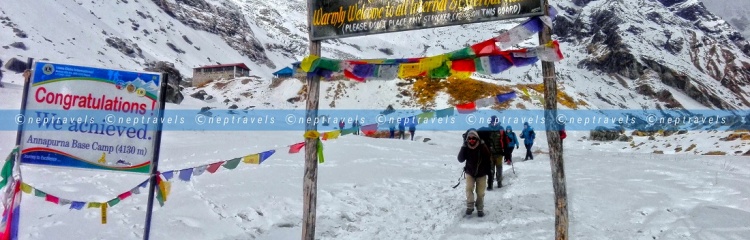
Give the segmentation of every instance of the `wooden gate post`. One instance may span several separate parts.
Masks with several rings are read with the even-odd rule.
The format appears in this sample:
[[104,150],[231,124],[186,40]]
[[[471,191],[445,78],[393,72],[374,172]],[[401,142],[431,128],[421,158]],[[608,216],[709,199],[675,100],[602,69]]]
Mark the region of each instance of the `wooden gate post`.
[[[557,111],[557,85],[555,73],[555,67],[553,62],[542,61],[543,82],[544,86],[545,118],[545,122],[546,134],[548,141],[553,186],[555,197],[555,240],[568,240],[568,228],[569,224],[568,217],[567,193],[563,160],[561,139],[559,134],[560,126],[556,119]],[[542,45],[551,41],[552,29],[544,23],[543,28],[539,35],[539,44]],[[544,0],[543,5],[545,16],[549,16],[549,4],[548,0]]]
[[[317,153],[318,139],[305,138],[305,164],[303,181],[303,213],[302,240],[313,240],[315,235],[316,212],[317,194],[317,180],[318,160]],[[307,85],[306,114],[306,120],[305,131],[317,131],[317,121],[308,120],[318,118],[319,93],[320,77],[314,73],[309,73],[306,79]],[[308,23],[309,55],[321,56],[321,43],[319,40],[313,41],[311,15],[313,11],[313,0],[308,0]]]

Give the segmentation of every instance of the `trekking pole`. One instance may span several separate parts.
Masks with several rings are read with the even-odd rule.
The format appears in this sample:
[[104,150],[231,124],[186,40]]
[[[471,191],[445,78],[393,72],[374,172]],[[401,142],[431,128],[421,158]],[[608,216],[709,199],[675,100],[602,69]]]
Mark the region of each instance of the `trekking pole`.
[[511,163],[512,169],[514,174],[516,174],[514,168],[513,162],[511,159]]
[[456,188],[460,185],[461,181],[462,178],[465,177],[465,173],[462,168],[462,175],[459,177],[458,182],[455,186],[451,187],[455,189]]

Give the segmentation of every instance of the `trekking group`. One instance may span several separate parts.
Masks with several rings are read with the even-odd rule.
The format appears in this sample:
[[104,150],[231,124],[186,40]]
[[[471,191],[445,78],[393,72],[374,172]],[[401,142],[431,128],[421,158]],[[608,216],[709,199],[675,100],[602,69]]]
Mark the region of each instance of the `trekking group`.
[[[519,149],[520,144],[516,135],[511,126],[503,127],[499,125],[497,116],[491,116],[489,125],[478,129],[469,129],[463,136],[464,140],[463,144],[458,154],[458,161],[466,164],[463,169],[466,179],[466,203],[467,205],[466,214],[471,215],[476,207],[479,218],[484,216],[484,201],[485,189],[492,191],[494,181],[497,181],[497,188],[502,188],[502,182],[503,164],[512,165],[512,155],[514,148]],[[524,160],[534,160],[531,150],[536,136],[534,130],[525,122],[520,137],[523,140],[523,144],[526,149]]]

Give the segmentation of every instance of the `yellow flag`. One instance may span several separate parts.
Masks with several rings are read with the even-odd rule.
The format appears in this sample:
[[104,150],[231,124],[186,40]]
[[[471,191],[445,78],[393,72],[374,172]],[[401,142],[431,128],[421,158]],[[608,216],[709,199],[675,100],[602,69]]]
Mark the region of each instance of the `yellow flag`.
[[472,72],[468,72],[458,71],[451,70],[451,76],[456,77],[454,78],[465,79],[470,78],[472,74]]
[[336,139],[340,136],[341,132],[341,130],[334,130],[336,131],[331,131],[326,133],[327,135],[327,139]]
[[440,67],[447,59],[448,61],[448,57],[446,54],[442,54],[436,56],[424,58],[420,60],[419,64],[420,64],[421,71],[429,71],[436,68]]
[[399,70],[398,74],[400,78],[404,78],[413,77],[419,76],[422,72],[420,63],[401,63],[399,66]]
[[306,57],[305,57],[301,63],[300,64],[300,68],[305,72],[309,72],[315,68],[320,57],[319,57],[315,55],[310,55]]
[[20,185],[21,191],[23,191],[24,193],[31,194],[32,190],[32,187],[29,185],[23,182],[21,182],[21,187]]
[[258,154],[251,154],[253,155],[248,155],[243,157],[242,160],[244,162],[248,164],[260,164],[260,155]]
[[107,222],[107,203],[103,203],[105,204],[101,204],[101,222],[102,224],[106,224]]
[[163,199],[166,203],[167,199],[167,195],[168,196],[171,189],[171,183],[167,181],[160,181],[160,183],[158,187],[162,194]]
[[101,203],[95,202],[91,202],[88,204],[88,208],[99,208],[101,207]]

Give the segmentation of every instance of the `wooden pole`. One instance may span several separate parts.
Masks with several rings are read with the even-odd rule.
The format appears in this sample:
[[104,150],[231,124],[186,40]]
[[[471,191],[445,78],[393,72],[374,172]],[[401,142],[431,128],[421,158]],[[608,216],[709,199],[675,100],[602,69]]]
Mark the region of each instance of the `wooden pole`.
[[[317,177],[318,159],[317,155],[318,139],[305,139],[305,165],[303,183],[303,215],[302,240],[314,240],[315,232],[317,195]],[[320,77],[316,74],[308,74],[306,79],[307,85],[306,114],[306,119],[315,119],[318,115]],[[308,29],[309,49],[310,55],[321,56],[321,44],[319,40],[312,40],[312,20],[313,4],[314,0],[308,0]],[[310,121],[308,120],[304,130],[308,131],[317,130],[316,121]]]
[[[565,176],[562,152],[562,145],[559,132],[560,124],[556,121],[557,109],[557,85],[555,73],[555,67],[553,62],[542,61],[543,80],[545,92],[544,96],[545,102],[545,121],[546,133],[548,141],[553,187],[555,195],[555,240],[568,240],[568,215],[567,194]],[[545,24],[542,30],[539,34],[539,44],[545,44],[551,40],[552,29]],[[549,16],[549,4],[548,0],[544,0],[543,5],[545,16]]]

